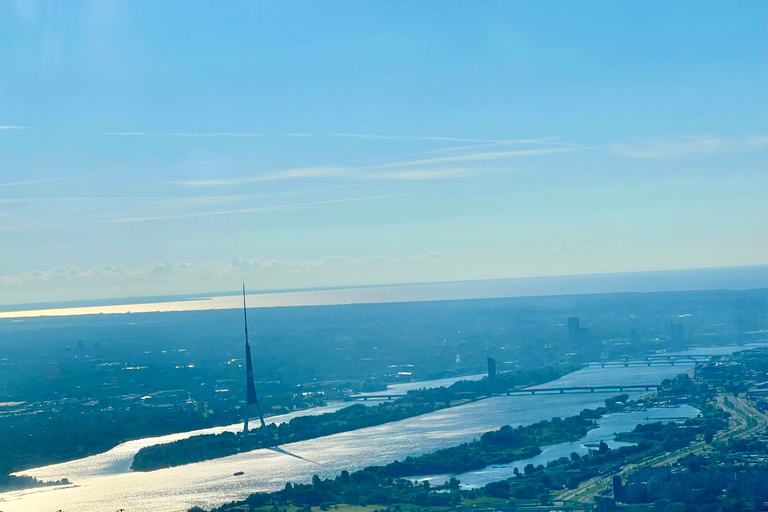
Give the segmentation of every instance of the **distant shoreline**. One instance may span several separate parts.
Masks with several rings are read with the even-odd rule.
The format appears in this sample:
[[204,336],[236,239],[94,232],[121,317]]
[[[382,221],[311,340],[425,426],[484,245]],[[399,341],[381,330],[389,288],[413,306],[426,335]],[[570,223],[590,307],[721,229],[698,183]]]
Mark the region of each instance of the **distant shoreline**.
[[[249,292],[249,307],[285,307],[408,302],[550,296],[585,295],[615,293],[642,293],[688,291],[743,290],[768,288],[768,266],[734,267],[617,273],[444,282],[274,290],[260,290]],[[0,306],[0,319],[107,314],[115,314],[232,309],[241,307],[239,294],[231,292],[152,297],[142,297]]]

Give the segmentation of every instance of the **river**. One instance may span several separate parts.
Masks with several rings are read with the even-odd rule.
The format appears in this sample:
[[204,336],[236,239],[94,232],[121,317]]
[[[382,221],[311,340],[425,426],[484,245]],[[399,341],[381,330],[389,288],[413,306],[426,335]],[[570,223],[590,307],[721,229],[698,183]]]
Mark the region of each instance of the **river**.
[[[556,416],[565,417],[579,413],[583,408],[597,408],[617,392],[597,392],[511,396],[498,396],[392,423],[285,445],[277,449],[256,450],[219,459],[143,473],[129,471],[131,457],[141,447],[187,437],[195,433],[237,430],[241,425],[230,426],[127,442],[105,453],[74,461],[27,470],[24,474],[47,480],[70,479],[71,485],[37,488],[0,494],[0,510],[6,512],[63,510],[69,512],[109,511],[122,508],[129,512],[183,512],[196,505],[209,508],[232,500],[243,499],[252,492],[278,490],[287,482],[308,482],[315,473],[322,477],[332,477],[344,469],[352,471],[468,442],[485,432],[506,425],[526,425]],[[654,384],[692,368],[693,363],[679,363],[674,366],[587,367],[550,383],[546,387],[616,384]],[[299,414],[317,414],[348,405],[342,403],[271,418],[271,421],[285,421]],[[609,435],[605,429],[612,430],[614,418],[603,419],[603,429],[590,435]],[[586,449],[560,446],[548,460],[559,458],[561,453]],[[619,423],[630,428],[637,423],[637,418],[627,417]],[[721,347],[706,353],[730,353],[738,347]],[[428,381],[403,385],[410,387],[431,387],[435,384]],[[481,486],[482,477],[466,475],[467,483],[472,479]],[[667,416],[686,416],[685,408]],[[644,393],[635,392],[628,395],[636,397]],[[232,476],[239,471],[245,472],[240,476]],[[546,455],[538,463],[546,463]]]
[[586,436],[577,441],[560,443],[541,447],[542,452],[534,457],[523,459],[507,464],[490,466],[477,470],[459,474],[447,474],[413,478],[419,481],[427,480],[432,484],[441,485],[454,475],[461,483],[462,488],[475,488],[482,487],[489,483],[513,477],[515,467],[522,474],[526,464],[545,465],[550,461],[569,456],[573,453],[583,455],[603,440],[611,449],[632,444],[613,440],[617,432],[627,432],[633,430],[636,425],[656,422],[681,421],[696,417],[700,410],[687,405],[676,407],[652,408],[647,410],[608,414],[598,420],[598,427],[589,431]]

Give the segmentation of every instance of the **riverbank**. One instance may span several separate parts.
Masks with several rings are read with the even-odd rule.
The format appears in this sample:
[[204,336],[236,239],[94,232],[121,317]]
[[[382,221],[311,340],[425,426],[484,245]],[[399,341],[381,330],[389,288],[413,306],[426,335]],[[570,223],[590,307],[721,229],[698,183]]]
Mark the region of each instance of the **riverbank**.
[[[508,425],[529,425],[554,416],[571,417],[586,408],[592,409],[603,406],[606,398],[611,398],[616,392],[522,396],[499,396],[393,423],[281,446],[281,451],[257,450],[220,459],[144,473],[130,472],[128,467],[137,445],[166,442],[170,436],[126,443],[105,454],[67,463],[29,470],[23,473],[42,479],[58,479],[66,477],[77,485],[0,494],[0,509],[10,512],[64,508],[69,512],[88,512],[95,509],[125,508],[137,512],[182,512],[194,506],[210,508],[229,501],[243,499],[253,492],[268,492],[282,489],[286,482],[310,482],[314,473],[323,478],[335,477],[342,470],[354,471],[470,442],[484,433]],[[549,385],[583,385],[591,383],[635,383],[670,378],[692,368],[693,364],[681,364],[673,367],[585,368],[555,381]],[[739,347],[720,347],[725,354]],[[629,393],[631,399],[643,393]],[[245,472],[240,476],[232,476],[239,471]]]
[[[701,419],[692,424],[687,420],[680,426],[667,415],[666,421],[626,428],[640,434],[639,442],[624,443],[613,450],[602,440],[583,457],[576,452],[548,461],[546,473],[544,466],[521,462],[525,453],[541,453],[541,446],[582,436],[597,426],[595,421],[610,411],[646,412],[648,408],[665,402],[668,396],[677,394],[681,390],[691,391],[696,388],[684,374],[663,387],[657,396],[630,403],[626,394],[605,400],[606,407],[581,411],[578,415],[562,419],[557,417],[528,426],[513,428],[505,426],[496,431],[487,432],[473,442],[376,467],[369,467],[353,473],[344,470],[334,478],[322,479],[315,474],[311,484],[286,483],[284,489],[277,492],[252,494],[243,502],[236,502],[216,508],[212,512],[238,510],[246,504],[250,510],[282,510],[292,506],[297,507],[352,505],[363,506],[374,504],[382,506],[457,506],[466,498],[475,499],[479,497],[530,499],[549,491],[556,472],[559,483],[555,487],[564,485],[563,474],[568,480],[568,485],[575,485],[594,474],[602,465],[615,466],[644,457],[648,454],[688,444],[698,435],[710,429],[722,428],[726,423],[718,417]],[[476,486],[467,491],[460,491],[460,480],[452,476],[434,491],[429,480],[403,479],[421,471],[459,471],[490,466],[495,462],[514,461],[521,466],[513,470],[514,479],[495,480],[480,488]],[[698,414],[698,410],[688,406],[687,415]],[[712,397],[702,397],[703,404]]]
[[228,432],[215,435],[194,436],[171,443],[142,448],[134,457],[131,469],[138,471],[149,471],[224,457],[261,448],[269,448],[284,444],[346,432],[423,415],[446,408],[458,406],[522,387],[529,387],[549,382],[577,369],[573,366],[551,365],[536,369],[512,371],[479,381],[459,381],[450,386],[409,391],[407,395],[394,401],[367,407],[361,404],[356,404],[334,412],[321,415],[299,417],[278,426],[271,424],[240,434]]

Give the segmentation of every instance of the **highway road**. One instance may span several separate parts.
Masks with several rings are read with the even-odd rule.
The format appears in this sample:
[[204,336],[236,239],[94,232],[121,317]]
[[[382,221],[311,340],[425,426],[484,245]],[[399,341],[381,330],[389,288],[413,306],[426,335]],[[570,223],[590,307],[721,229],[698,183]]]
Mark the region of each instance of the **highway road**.
[[[559,500],[588,502],[592,500],[593,496],[610,485],[614,475],[625,477],[641,467],[660,466],[672,464],[681,458],[691,454],[699,454],[712,451],[712,447],[700,439],[685,447],[675,451],[654,456],[635,464],[630,464],[624,467],[619,472],[599,476],[585,481],[575,489],[563,491],[553,499]],[[724,442],[733,438],[742,438],[749,437],[768,428],[768,417],[755,409],[742,399],[734,395],[719,394],[715,399],[718,406],[732,415],[727,429],[719,432],[715,435],[713,443]]]

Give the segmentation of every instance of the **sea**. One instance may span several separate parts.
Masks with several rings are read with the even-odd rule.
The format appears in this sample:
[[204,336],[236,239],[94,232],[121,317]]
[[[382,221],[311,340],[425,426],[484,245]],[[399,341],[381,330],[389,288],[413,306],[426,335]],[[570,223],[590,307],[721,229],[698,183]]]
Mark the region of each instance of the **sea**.
[[[728,289],[733,290],[768,288],[768,265],[756,266],[620,273],[560,276],[377,286],[250,292],[247,299],[249,308],[383,303],[560,295],[574,295],[627,292],[632,293]],[[153,298],[127,298],[85,302],[8,305],[0,305],[0,318],[17,318],[105,314],[117,314],[234,309],[242,307],[242,296],[238,293],[225,294],[219,293]]]

